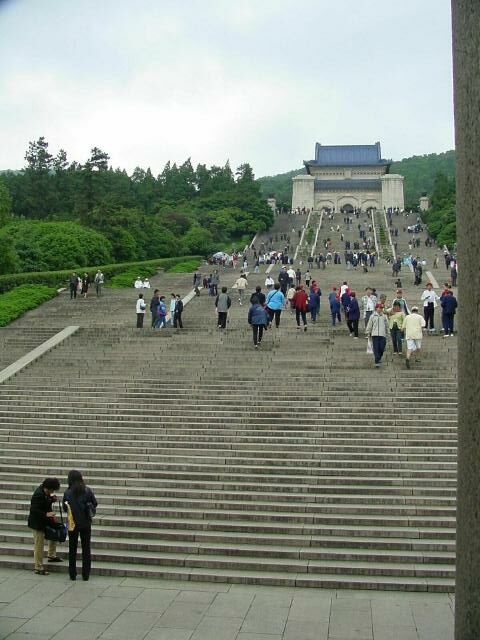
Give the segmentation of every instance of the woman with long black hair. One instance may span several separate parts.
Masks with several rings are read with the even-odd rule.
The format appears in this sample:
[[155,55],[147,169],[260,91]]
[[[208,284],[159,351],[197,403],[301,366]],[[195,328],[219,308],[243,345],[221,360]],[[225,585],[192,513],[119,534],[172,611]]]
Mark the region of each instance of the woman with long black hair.
[[68,475],[68,489],[64,492],[63,501],[66,509],[70,508],[71,516],[73,516],[74,526],[73,530],[69,530],[69,574],[71,580],[76,580],[77,571],[76,568],[76,561],[78,542],[78,538],[80,535],[82,550],[82,577],[85,582],[89,579],[91,564],[91,550],[90,546],[91,538],[91,523],[97,507],[97,501],[93,492],[90,488],[85,485],[82,475],[78,470],[71,470]]

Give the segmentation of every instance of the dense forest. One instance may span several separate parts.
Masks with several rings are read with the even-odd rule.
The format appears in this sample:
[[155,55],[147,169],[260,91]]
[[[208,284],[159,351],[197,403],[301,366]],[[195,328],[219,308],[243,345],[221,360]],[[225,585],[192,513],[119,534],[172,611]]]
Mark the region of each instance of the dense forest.
[[405,177],[405,203],[407,208],[412,208],[418,206],[420,198],[424,192],[431,197],[433,194],[437,174],[442,174],[451,180],[455,180],[455,152],[451,150],[446,152],[438,154],[430,154],[406,158],[400,161],[393,162],[390,169],[390,173],[397,173]]
[[438,173],[434,180],[430,204],[430,209],[422,214],[422,218],[427,225],[430,233],[436,240],[440,246],[447,245],[451,250],[454,246],[456,241],[456,215],[455,211],[456,197],[455,178],[449,176],[444,173]]
[[150,170],[137,167],[132,174],[110,167],[109,155],[97,147],[92,148],[89,160],[82,164],[68,160],[66,152],[62,149],[55,155],[50,153],[48,142],[42,137],[30,143],[25,157],[26,165],[23,170],[3,172],[0,177],[0,273],[75,268],[85,264],[124,262],[179,255],[196,254],[205,255],[213,251],[239,246],[248,237],[271,226],[273,219],[272,213],[262,196],[250,164],[242,164],[234,173],[227,162],[224,166],[192,165],[189,159],[180,165],[167,163],[161,174],[155,177]]
[[[408,208],[418,207],[419,198],[423,193],[432,194],[436,175],[440,172],[452,180],[455,175],[455,151],[448,151],[440,154],[430,154],[419,156],[413,156],[393,163],[390,170],[391,173],[398,173],[405,177],[405,201]],[[262,177],[258,179],[263,197],[275,195],[280,206],[290,207],[292,196],[292,177],[306,172],[304,166],[302,168],[273,176]]]

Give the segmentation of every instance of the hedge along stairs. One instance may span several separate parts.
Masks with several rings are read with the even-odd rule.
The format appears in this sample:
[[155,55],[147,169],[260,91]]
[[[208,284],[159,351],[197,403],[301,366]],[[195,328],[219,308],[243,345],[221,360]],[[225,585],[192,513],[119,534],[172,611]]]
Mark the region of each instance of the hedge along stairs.
[[134,279],[139,275],[143,277],[153,275],[160,269],[168,271],[178,265],[193,261],[201,261],[201,256],[182,256],[178,257],[162,258],[150,260],[102,265],[87,266],[57,271],[31,272],[16,273],[0,275],[0,294],[20,285],[44,285],[57,288],[65,286],[72,272],[75,271],[79,274],[88,273],[92,280],[98,269],[102,270],[106,279],[107,287],[111,278],[130,272],[135,272]]
[[[106,290],[104,298],[70,301],[64,293],[13,324],[10,330],[21,333],[35,325],[56,328],[73,324],[81,326],[75,335],[0,387],[0,490],[2,498],[0,565],[32,569],[32,535],[25,525],[31,493],[45,476],[57,475],[64,482],[70,468],[80,468],[98,496],[99,506],[93,529],[93,573],[302,586],[449,591],[453,589],[455,528],[456,338],[426,337],[426,358],[407,372],[403,359],[388,353],[379,372],[365,352],[365,340],[350,338],[343,323],[333,332],[329,325],[326,297],[330,284],[347,280],[360,293],[370,282],[390,294],[394,291],[389,266],[383,264],[367,274],[345,270],[344,264],[313,272],[323,291],[320,320],[305,333],[296,331],[292,316],[284,311],[281,328],[267,333],[258,352],[253,349],[244,306],[239,306],[234,293],[230,321],[224,335],[216,330],[212,299],[204,293],[184,308],[184,332],[133,330],[135,290]],[[165,293],[190,290],[190,274],[163,274],[151,282]],[[413,304],[421,294],[408,273],[402,273],[407,300]],[[249,271],[249,289],[265,280],[264,267],[258,276]],[[221,284],[232,284],[237,274],[220,270]],[[399,251],[409,238],[401,234]],[[66,558],[66,546],[58,550]],[[53,570],[66,571],[65,564]]]

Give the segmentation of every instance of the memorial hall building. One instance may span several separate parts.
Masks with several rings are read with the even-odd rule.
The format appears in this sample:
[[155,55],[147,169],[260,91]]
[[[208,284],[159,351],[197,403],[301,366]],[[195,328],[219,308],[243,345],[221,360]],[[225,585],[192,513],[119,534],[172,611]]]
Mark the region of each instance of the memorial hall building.
[[295,176],[293,182],[292,209],[330,210],[350,212],[356,209],[366,210],[370,209],[393,208],[404,209],[404,176],[388,173],[392,162],[381,158],[380,141],[372,145],[338,145],[326,146],[316,143],[314,160],[304,161],[307,174]]

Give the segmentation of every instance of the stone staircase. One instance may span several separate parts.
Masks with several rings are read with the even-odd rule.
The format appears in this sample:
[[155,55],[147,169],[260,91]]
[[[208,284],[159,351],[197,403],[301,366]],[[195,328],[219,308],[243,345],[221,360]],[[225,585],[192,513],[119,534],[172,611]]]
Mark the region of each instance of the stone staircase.
[[[105,291],[105,299],[70,302],[65,295],[35,311],[37,324],[48,326],[50,317],[68,320],[71,309],[80,330],[51,352],[0,387],[0,491],[2,495],[0,565],[32,569],[32,540],[26,522],[30,494],[44,477],[55,474],[64,482],[70,468],[81,469],[100,504],[93,528],[93,572],[190,580],[330,587],[452,591],[454,582],[456,421],[456,340],[427,336],[425,360],[406,371],[403,360],[388,352],[382,370],[374,370],[363,339],[351,339],[343,324],[331,330],[326,298],[330,285],[349,279],[359,293],[371,282],[389,294],[393,290],[389,267],[383,263],[367,274],[345,271],[343,264],[312,273],[324,291],[320,320],[305,333],[297,331],[290,311],[283,311],[281,328],[267,332],[259,350],[254,352],[246,319],[248,306],[240,306],[232,290],[233,303],[226,333],[217,331],[212,298],[203,293],[184,308],[184,331],[133,329],[135,291]],[[164,292],[189,290],[190,275],[161,275],[152,283]],[[417,301],[421,292],[405,281],[408,302]],[[28,314],[10,329],[20,332],[32,322]],[[249,275],[249,288],[264,282],[263,272]],[[235,275],[229,270],[220,274],[222,284],[232,284]],[[107,322],[112,307],[114,320]]]

